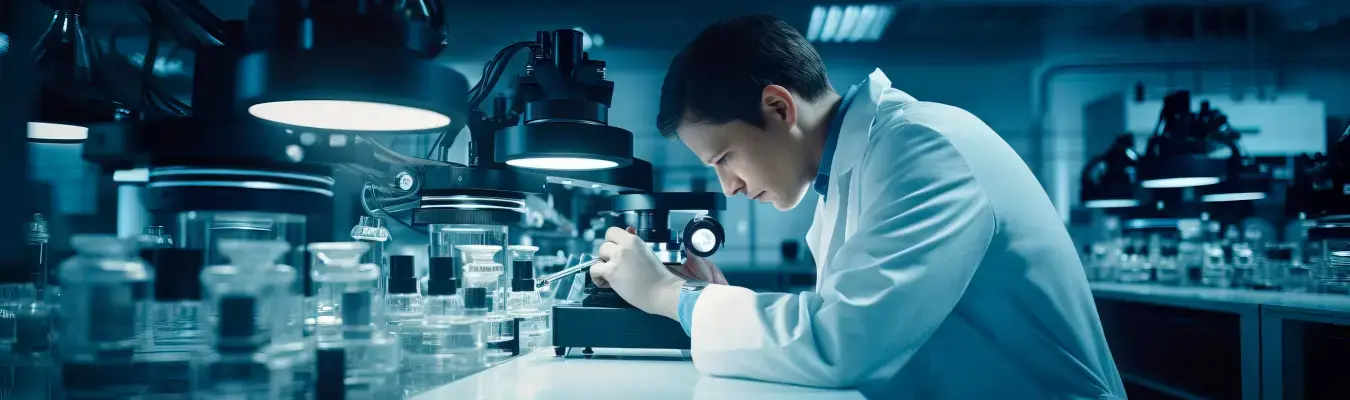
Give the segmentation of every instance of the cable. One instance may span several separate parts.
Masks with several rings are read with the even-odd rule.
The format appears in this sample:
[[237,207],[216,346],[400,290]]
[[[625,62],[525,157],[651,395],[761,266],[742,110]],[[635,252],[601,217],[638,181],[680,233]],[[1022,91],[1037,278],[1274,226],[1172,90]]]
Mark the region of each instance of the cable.
[[[480,80],[471,88],[467,94],[469,98],[468,107],[468,114],[472,116],[487,94],[491,93],[510,61],[519,50],[535,45],[535,42],[516,42],[502,49],[484,66]],[[446,136],[451,132],[447,130],[439,134],[424,158],[431,159]]]

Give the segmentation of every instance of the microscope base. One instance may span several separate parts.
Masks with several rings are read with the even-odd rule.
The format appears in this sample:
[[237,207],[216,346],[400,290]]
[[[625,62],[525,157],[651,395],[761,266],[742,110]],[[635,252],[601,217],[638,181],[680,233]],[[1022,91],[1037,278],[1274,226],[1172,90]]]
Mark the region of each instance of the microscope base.
[[[639,349],[665,349],[688,350],[691,346],[690,339],[678,322],[664,317],[647,313],[635,308],[617,307],[602,307],[578,305],[562,305],[553,307],[553,345],[558,348],[616,348]],[[559,355],[566,350],[559,350]]]

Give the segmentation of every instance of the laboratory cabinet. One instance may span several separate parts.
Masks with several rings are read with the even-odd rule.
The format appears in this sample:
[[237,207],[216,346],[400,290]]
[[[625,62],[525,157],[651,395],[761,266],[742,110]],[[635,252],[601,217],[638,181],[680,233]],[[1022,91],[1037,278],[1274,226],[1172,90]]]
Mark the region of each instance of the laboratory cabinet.
[[1350,368],[1345,367],[1345,360],[1350,360],[1350,296],[1249,291],[1245,290],[1191,287],[1164,287],[1138,284],[1094,283],[1093,290],[1106,339],[1131,399],[1350,399]]

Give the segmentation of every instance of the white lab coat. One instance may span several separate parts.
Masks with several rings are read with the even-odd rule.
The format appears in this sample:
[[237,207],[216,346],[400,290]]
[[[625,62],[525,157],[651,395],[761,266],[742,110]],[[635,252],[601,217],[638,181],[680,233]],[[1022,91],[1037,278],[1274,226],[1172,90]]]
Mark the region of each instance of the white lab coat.
[[735,286],[711,285],[702,292],[692,314],[692,357],[697,368],[707,374],[822,387],[858,387],[871,398],[1094,399],[1124,398],[1124,389],[1103,335],[1095,305],[1074,245],[1046,194],[1021,158],[988,126],[968,112],[946,105],[919,101],[892,87],[879,69],[864,82],[844,118],[833,160],[828,195],[819,201],[807,241],[818,267],[816,290],[799,294],[757,293]]

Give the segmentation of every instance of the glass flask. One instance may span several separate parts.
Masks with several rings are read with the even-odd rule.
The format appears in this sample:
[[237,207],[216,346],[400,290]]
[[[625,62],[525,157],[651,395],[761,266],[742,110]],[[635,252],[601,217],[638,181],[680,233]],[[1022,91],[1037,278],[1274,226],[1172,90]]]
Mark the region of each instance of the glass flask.
[[339,300],[341,340],[332,342],[320,342],[319,347],[341,347],[345,354],[345,391],[350,398],[388,398],[398,391],[398,371],[402,364],[399,342],[388,334],[378,320],[383,314],[379,296],[370,291],[343,291]]
[[423,313],[423,301],[422,296],[418,291],[418,280],[415,274],[415,258],[410,255],[395,255],[389,257],[389,274],[387,279],[386,312],[387,321],[391,331],[396,332],[399,325],[421,321]]
[[255,296],[228,294],[218,298],[218,302],[212,308],[218,310],[220,323],[215,326],[213,350],[205,355],[194,396],[203,399],[218,399],[269,400],[282,398],[282,394],[289,394],[292,374],[288,360],[274,356],[266,350],[269,346],[270,336],[257,324],[260,305]]
[[1185,219],[1178,222],[1178,262],[1181,275],[1179,282],[1182,285],[1197,285],[1201,282],[1204,262],[1204,246],[1202,221],[1194,219]]
[[[382,295],[376,292],[380,273],[378,266],[371,264],[361,264],[361,258],[369,249],[369,245],[361,242],[330,242],[309,244],[309,249],[319,261],[313,267],[312,275],[316,291],[314,317],[314,333],[319,343],[342,340],[344,325],[342,317],[349,314],[343,311],[343,301],[349,293],[365,293],[374,299],[375,304],[383,305]],[[373,312],[377,315],[373,323],[383,326],[383,307],[367,307],[359,311]]]
[[1232,271],[1229,261],[1231,253],[1220,243],[1216,242],[1204,243],[1204,262],[1202,270],[1201,284],[1205,286],[1220,287],[1228,287],[1232,286]]
[[1124,253],[1124,257],[1120,266],[1120,270],[1117,276],[1119,281],[1123,283],[1138,283],[1150,280],[1151,274],[1148,256],[1149,250],[1147,244],[1141,239],[1131,241]]
[[[254,212],[212,211],[188,211],[177,214],[176,246],[182,248],[201,249],[205,252],[204,265],[228,265],[229,261],[218,248],[219,241],[223,239],[278,241],[286,242],[293,250],[306,244],[306,217],[302,215]],[[299,268],[305,262],[303,253],[297,251],[283,254],[279,263]]]
[[350,236],[354,240],[369,244],[370,249],[361,259],[362,264],[373,264],[379,267],[381,272],[378,293],[385,293],[385,283],[389,272],[384,250],[386,243],[391,237],[381,218],[365,216],[360,216],[359,222],[350,230]]
[[520,320],[519,329],[516,334],[520,341],[521,352],[547,347],[551,345],[551,311],[550,306],[536,289],[533,263],[538,247],[532,246],[517,245],[508,247],[511,255],[513,276],[511,290],[508,295],[507,310],[510,317]]
[[59,338],[64,388],[68,397],[122,397],[145,392],[143,379],[132,372],[133,354],[147,342],[137,333],[145,332],[150,320],[148,311],[153,294],[154,271],[137,256],[133,242],[108,235],[77,235],[71,239],[77,255],[62,263],[59,270],[64,291],[61,299],[59,323]]

